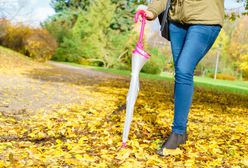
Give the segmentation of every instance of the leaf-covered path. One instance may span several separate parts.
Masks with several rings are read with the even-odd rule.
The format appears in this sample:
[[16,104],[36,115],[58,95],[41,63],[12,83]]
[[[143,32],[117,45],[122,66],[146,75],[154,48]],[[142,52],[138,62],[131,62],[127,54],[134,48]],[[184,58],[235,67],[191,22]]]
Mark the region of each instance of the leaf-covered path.
[[189,140],[186,145],[181,146],[179,151],[163,157],[157,155],[155,151],[170,132],[173,115],[173,83],[166,81],[141,80],[140,92],[136,105],[128,143],[128,148],[120,150],[122,130],[125,118],[125,100],[129,85],[129,78],[87,69],[76,68],[68,66],[55,64],[45,65],[30,65],[15,72],[9,68],[1,69],[0,74],[0,167],[136,167],[248,167],[248,96],[243,96],[198,88],[195,88],[193,104],[190,112],[188,129],[189,135]]
[[82,94],[79,90],[85,88],[81,86],[91,86],[92,84],[96,84],[104,80],[108,80],[108,78],[116,78],[114,79],[122,78],[126,78],[121,76],[109,74],[88,69],[78,68],[62,64],[51,62],[50,64],[51,66],[48,65],[43,67],[35,68],[31,70],[20,73],[10,74],[0,73],[0,86],[1,100],[0,111],[8,111],[13,113],[13,111],[21,111],[32,110],[40,108],[50,109],[53,105],[57,104],[61,104],[76,103],[83,102],[83,100],[92,98],[92,96],[87,94]]

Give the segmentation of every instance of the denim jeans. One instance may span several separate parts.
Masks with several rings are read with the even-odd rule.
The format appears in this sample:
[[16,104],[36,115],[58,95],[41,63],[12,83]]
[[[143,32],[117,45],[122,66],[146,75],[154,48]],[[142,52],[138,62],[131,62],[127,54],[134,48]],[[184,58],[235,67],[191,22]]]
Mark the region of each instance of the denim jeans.
[[194,90],[194,84],[193,80],[194,72],[195,68],[201,59],[204,57],[211,47],[216,39],[222,27],[218,25],[207,25],[199,24],[183,25],[179,23],[171,22],[169,24],[169,30],[171,41],[171,45],[174,64],[175,72],[174,97],[174,119],[172,127],[172,131],[178,134],[182,134],[186,132],[187,125],[188,121],[188,115],[190,107],[192,103],[192,98]]

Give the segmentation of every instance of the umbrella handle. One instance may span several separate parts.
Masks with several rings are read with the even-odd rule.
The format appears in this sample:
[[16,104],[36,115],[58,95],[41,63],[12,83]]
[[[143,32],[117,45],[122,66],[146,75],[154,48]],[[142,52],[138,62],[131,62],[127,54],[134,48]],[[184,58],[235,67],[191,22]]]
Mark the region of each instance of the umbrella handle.
[[135,23],[137,23],[140,15],[141,15],[141,19],[142,17],[141,22],[142,22],[141,27],[139,40],[134,51],[133,52],[134,54],[138,54],[144,56],[147,60],[151,55],[144,50],[143,40],[145,27],[146,21],[146,14],[144,10],[138,10],[135,15],[134,18]]
[[139,38],[138,45],[143,47],[142,38],[143,40],[145,26],[146,22],[146,14],[144,10],[138,10],[135,15],[134,18],[135,23],[139,22],[138,21],[139,15],[141,15],[141,19],[142,17],[141,22],[142,23],[141,26],[140,36]]

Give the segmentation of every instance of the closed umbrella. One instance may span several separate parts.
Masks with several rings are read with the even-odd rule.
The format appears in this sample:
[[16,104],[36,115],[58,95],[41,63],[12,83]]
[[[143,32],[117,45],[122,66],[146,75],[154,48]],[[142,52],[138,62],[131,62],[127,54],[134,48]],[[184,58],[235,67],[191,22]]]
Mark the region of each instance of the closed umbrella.
[[142,21],[139,40],[137,44],[135,49],[133,50],[132,55],[131,64],[132,62],[131,79],[129,89],[126,99],[126,116],[123,130],[122,141],[122,148],[126,147],[126,141],[128,140],[128,136],[132,119],[135,103],[138,95],[139,89],[139,75],[140,71],[151,55],[144,50],[144,46],[142,41],[144,34],[144,30],[146,22],[146,16],[144,11],[142,10],[138,10],[135,16],[135,23],[137,23],[140,15],[141,15],[141,23]]

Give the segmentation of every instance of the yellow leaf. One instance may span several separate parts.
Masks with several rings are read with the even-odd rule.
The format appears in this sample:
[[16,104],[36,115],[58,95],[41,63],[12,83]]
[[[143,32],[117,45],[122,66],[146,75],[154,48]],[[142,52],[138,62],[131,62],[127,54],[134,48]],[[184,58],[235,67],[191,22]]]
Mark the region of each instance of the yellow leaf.
[[57,144],[61,144],[63,142],[59,139],[57,139],[56,142]]
[[85,136],[83,136],[79,139],[78,143],[80,144],[84,144],[86,140],[87,142],[88,138]]
[[91,156],[87,155],[89,154],[84,154],[83,157],[85,160],[90,161],[94,161],[95,159]]
[[168,149],[164,148],[163,151],[163,153],[165,156],[170,155],[178,155],[183,154],[183,151],[178,148],[174,149]]
[[124,148],[125,149],[121,149],[119,153],[118,152],[117,157],[114,158],[121,160],[127,159],[132,152],[132,150]]
[[82,159],[83,158],[82,155],[78,154],[76,154],[75,157],[77,159]]

